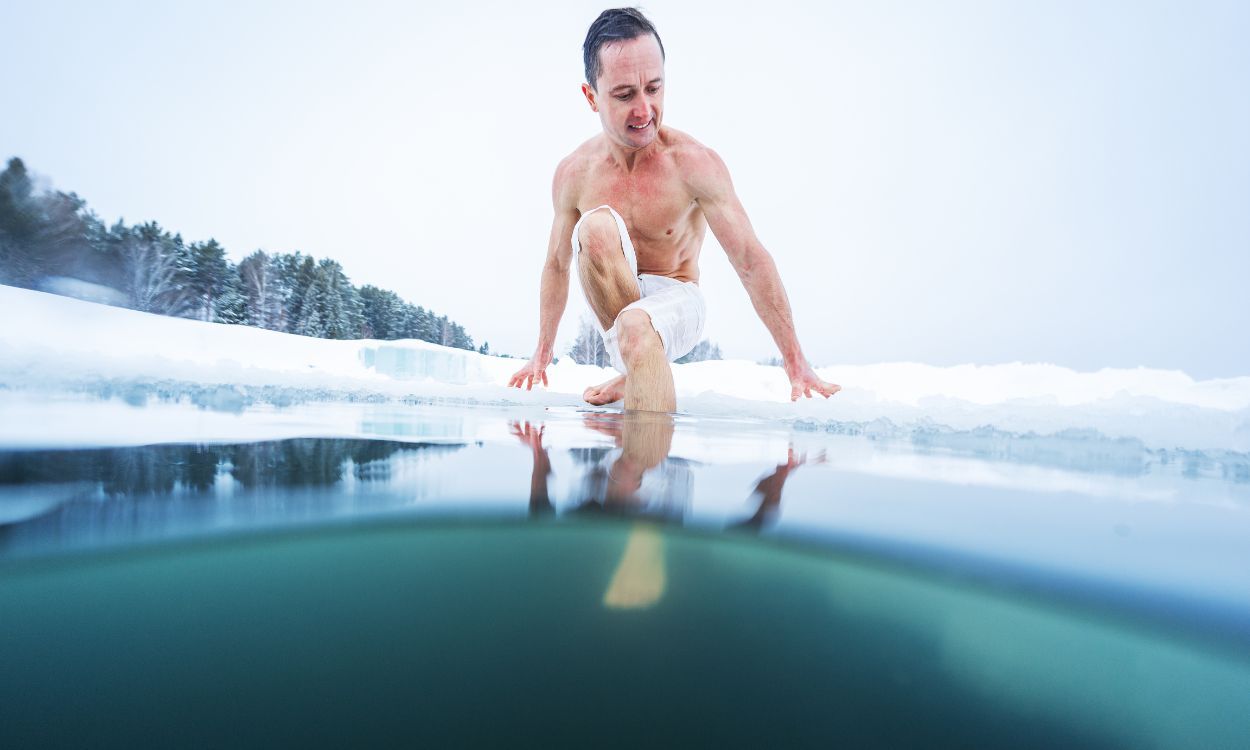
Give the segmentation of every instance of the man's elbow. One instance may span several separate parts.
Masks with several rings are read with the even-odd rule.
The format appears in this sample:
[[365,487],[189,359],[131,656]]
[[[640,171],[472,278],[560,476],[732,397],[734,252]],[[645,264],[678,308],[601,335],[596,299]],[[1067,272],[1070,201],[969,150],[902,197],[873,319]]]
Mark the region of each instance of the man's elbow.
[[769,270],[775,267],[771,257],[765,249],[757,246],[748,248],[736,257],[735,267],[739,276],[744,282],[758,277],[762,274],[767,274]]
[[563,258],[553,255],[548,257],[543,266],[543,275],[567,276],[570,271],[570,262],[571,258]]

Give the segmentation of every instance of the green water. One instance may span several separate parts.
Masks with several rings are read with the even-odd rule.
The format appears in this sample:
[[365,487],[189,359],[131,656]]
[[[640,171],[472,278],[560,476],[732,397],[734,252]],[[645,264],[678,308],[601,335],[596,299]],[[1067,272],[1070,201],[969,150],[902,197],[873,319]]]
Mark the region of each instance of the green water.
[[[1245,747],[1250,733],[1250,660],[1238,652],[1101,614],[838,556],[791,549],[763,541],[627,523],[556,520],[548,523],[443,524],[400,522],[257,534],[21,561],[0,566],[0,745],[7,747],[484,746],[1028,747]],[[604,596],[619,576],[631,534],[651,538],[643,578],[663,578],[653,600],[632,608],[607,606]]]

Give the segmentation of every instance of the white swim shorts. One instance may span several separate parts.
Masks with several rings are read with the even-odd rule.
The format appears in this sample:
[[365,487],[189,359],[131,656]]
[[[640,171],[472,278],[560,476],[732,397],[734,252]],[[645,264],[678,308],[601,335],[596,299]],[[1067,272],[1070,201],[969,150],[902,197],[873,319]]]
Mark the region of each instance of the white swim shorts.
[[[573,270],[580,281],[577,262],[580,251],[578,232],[581,221],[596,210],[607,209],[616,221],[625,258],[638,283],[640,299],[628,305],[622,310],[638,309],[646,312],[662,341],[667,359],[672,362],[690,352],[701,341],[706,315],[706,304],[699,286],[693,282],[685,282],[662,276],[647,274],[638,274],[636,253],[622,217],[609,206],[605,205],[585,212],[574,227],[572,234]],[[601,335],[613,367],[621,373],[627,372],[619,350],[616,325],[604,331],[596,316],[595,324]]]

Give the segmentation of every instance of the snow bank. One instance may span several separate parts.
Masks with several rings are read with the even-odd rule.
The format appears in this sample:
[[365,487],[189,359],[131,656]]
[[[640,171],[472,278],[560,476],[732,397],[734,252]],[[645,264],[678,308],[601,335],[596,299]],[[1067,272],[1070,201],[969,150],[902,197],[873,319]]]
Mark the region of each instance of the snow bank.
[[[87,391],[140,403],[150,397],[185,397],[212,409],[237,410],[254,401],[397,399],[563,406],[579,404],[582,389],[615,373],[563,359],[548,370],[549,388],[526,392],[504,387],[509,378],[524,362],[413,341],[335,341],[154,315],[0,285],[0,303],[8,321],[0,332],[0,386],[22,391]],[[1182,372],[1144,369],[1107,369],[1087,374],[1048,364],[961,365],[949,368],[913,363],[821,367],[817,372],[845,389],[831,400],[788,402],[789,385],[781,369],[741,361],[716,361],[674,366],[679,409],[688,414],[793,420],[799,429],[880,435],[911,431],[970,430],[987,426],[1010,432],[1047,434],[1086,429],[1111,437],[1136,438],[1151,447],[1250,451],[1250,377],[1197,381]]]

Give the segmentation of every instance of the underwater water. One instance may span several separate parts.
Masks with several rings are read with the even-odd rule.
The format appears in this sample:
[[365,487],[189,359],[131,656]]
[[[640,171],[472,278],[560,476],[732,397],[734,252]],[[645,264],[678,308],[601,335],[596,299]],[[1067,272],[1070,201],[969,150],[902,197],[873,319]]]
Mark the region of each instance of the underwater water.
[[[995,431],[885,430],[869,425],[757,422],[575,410],[381,404],[342,404],[247,411],[226,431],[201,412],[128,407],[116,445],[85,428],[80,446],[64,431],[0,451],[0,740],[7,746],[476,744],[820,746],[1243,747],[1250,729],[1250,463],[1242,453],[1164,451],[1083,432],[1043,436]],[[114,405],[75,404],[71,414],[107,426]],[[68,416],[50,407],[44,425]]]

